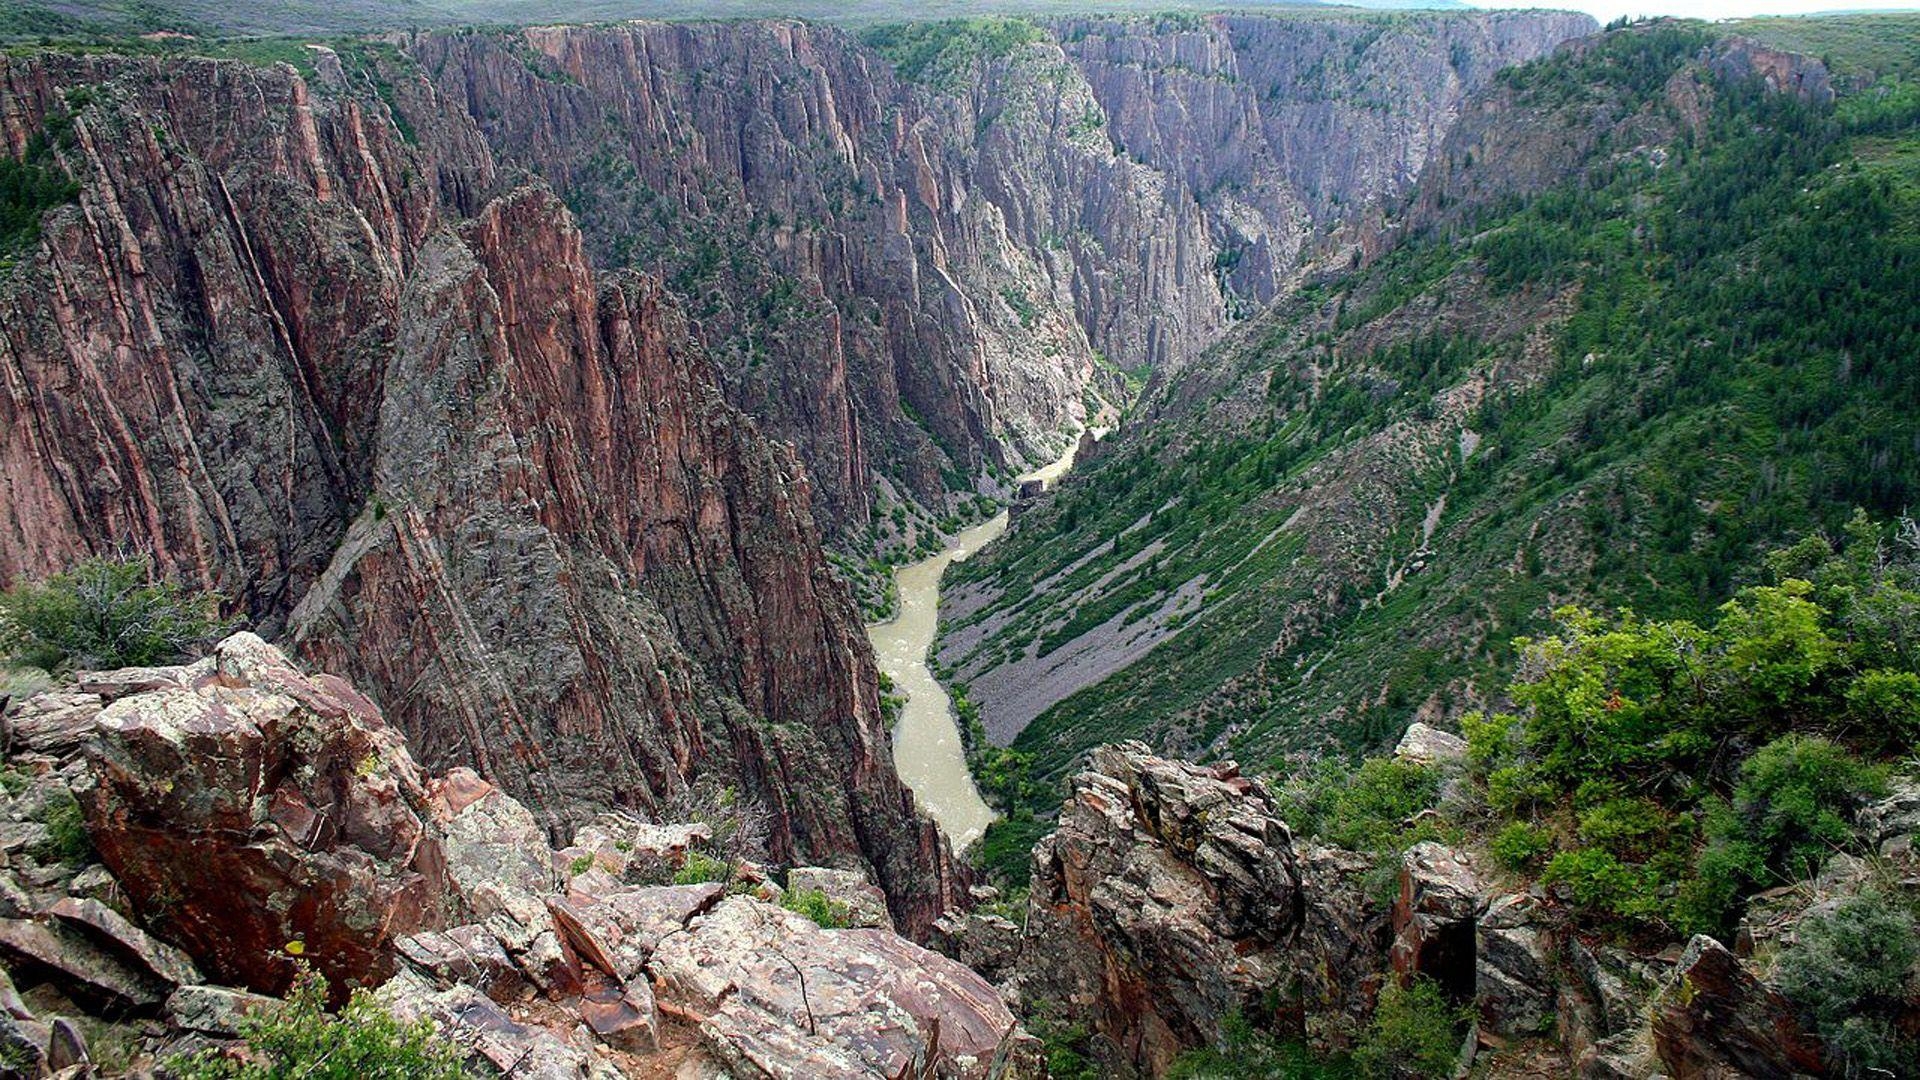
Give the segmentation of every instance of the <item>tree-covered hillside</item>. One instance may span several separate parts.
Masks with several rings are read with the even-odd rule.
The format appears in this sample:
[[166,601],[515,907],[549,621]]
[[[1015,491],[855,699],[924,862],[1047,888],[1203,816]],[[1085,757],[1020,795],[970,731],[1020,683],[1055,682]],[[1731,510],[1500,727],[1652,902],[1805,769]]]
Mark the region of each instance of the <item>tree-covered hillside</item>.
[[[959,598],[942,657],[995,725],[1006,718],[1008,671],[1034,687],[1050,672],[1085,670],[1081,690],[1043,707],[1013,745],[1031,760],[1036,807],[1087,746],[1141,736],[1177,753],[1275,763],[1293,751],[1380,747],[1417,716],[1446,721],[1499,696],[1516,658],[1510,639],[1542,629],[1553,610],[1572,601],[1657,618],[1701,618],[1742,586],[1766,549],[1845,523],[1857,507],[1886,519],[1910,509],[1920,494],[1920,91],[1903,65],[1835,56],[1837,101],[1818,62],[1769,51],[1703,24],[1667,22],[1626,27],[1509,73],[1462,121],[1401,220],[1402,242],[1370,263],[1353,254],[1234,335],[1197,368],[1156,379],[1128,427],[995,550],[958,568]],[[1017,790],[1018,756],[996,755],[991,783]],[[1820,37],[1830,52],[1877,36],[1831,31]]]

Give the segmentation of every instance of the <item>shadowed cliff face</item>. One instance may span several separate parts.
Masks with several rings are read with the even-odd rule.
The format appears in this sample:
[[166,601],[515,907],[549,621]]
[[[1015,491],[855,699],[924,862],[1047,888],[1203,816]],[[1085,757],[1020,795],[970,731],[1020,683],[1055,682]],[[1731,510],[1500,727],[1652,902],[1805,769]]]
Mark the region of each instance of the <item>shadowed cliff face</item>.
[[0,455],[6,462],[4,576],[47,573],[78,556],[121,544],[153,549],[164,569],[226,591],[262,630],[286,636],[308,657],[368,685],[429,762],[470,763],[530,801],[554,825],[613,803],[647,808],[704,772],[720,775],[774,810],[774,855],[870,861],[914,927],[950,900],[945,845],[917,815],[891,767],[872,665],[851,600],[823,563],[800,468],[716,394],[705,363],[656,281],[635,276],[598,281],[564,206],[536,185],[498,195],[464,222],[440,197],[491,184],[492,163],[479,143],[440,131],[431,159],[379,113],[344,91],[313,92],[291,72],[227,63],[48,58],[4,63],[6,139],[17,148],[55,111],[74,117],[58,157],[83,184],[79,205],[49,215],[44,245],[0,286],[0,344],[8,393],[0,402]]
[[848,545],[897,498],[946,512],[948,492],[970,489],[983,468],[1051,459],[1060,431],[1087,421],[1087,405],[1120,389],[1112,367],[1179,367],[1283,286],[1315,233],[1368,214],[1412,183],[1469,94],[1503,65],[1534,57],[1592,25],[1582,16],[1527,14],[1463,18],[1199,18],[1073,20],[1045,27],[1004,53],[969,55],[903,82],[880,55],[838,30],[796,24],[666,25],[427,34],[405,48],[448,100],[462,103],[502,160],[546,177],[576,210],[597,260],[658,271],[687,303],[697,336],[715,353],[729,397],[795,446],[819,485],[817,508],[832,535]]

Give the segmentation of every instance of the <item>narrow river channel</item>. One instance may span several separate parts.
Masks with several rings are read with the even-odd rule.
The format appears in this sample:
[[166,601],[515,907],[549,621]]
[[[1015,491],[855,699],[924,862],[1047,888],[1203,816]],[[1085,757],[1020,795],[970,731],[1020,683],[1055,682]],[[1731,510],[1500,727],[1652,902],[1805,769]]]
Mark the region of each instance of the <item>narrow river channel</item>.
[[[879,668],[892,679],[896,692],[907,699],[893,735],[897,771],[915,794],[919,806],[935,820],[958,852],[979,837],[995,815],[980,795],[969,770],[948,695],[934,677],[926,661],[937,629],[940,580],[949,563],[966,558],[1000,536],[1008,526],[1008,512],[1003,510],[994,517],[956,535],[940,553],[897,570],[898,614],[890,621],[867,627]],[[1071,468],[1078,444],[1077,438],[1060,459],[1018,479],[1054,481]]]

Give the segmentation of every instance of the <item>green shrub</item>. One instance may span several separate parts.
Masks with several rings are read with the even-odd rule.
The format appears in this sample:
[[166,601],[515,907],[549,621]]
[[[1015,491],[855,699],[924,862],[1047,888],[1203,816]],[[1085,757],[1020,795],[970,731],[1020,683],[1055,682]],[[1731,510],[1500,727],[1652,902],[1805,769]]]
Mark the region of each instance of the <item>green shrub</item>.
[[1166,1080],[1335,1080],[1347,1080],[1359,1074],[1348,1057],[1317,1054],[1301,1041],[1283,1041],[1254,1027],[1238,1013],[1225,1017],[1222,1045],[1188,1051],[1174,1061],[1166,1074]]
[[1806,1014],[1825,1043],[1829,1060],[1837,1074],[1847,1077],[1920,1075],[1920,1051],[1909,1031],[1898,1024],[1914,989],[1915,962],[1920,962],[1920,938],[1913,915],[1883,895],[1868,893],[1847,899],[1829,913],[1811,915],[1798,925],[1795,944],[1780,955],[1775,976],[1780,990]]
[[1910,671],[1877,669],[1863,672],[1847,689],[1845,696],[1849,714],[1861,727],[1866,737],[1884,752],[1897,753],[1910,752],[1920,737],[1920,674]]
[[0,594],[0,614],[6,637],[0,646],[14,661],[52,671],[70,667],[105,668],[154,665],[179,661],[211,640],[222,629],[215,595],[190,592],[171,582],[157,580],[149,559],[89,559],[40,583],[21,584]]
[[1407,987],[1391,981],[1381,993],[1371,1027],[1355,1050],[1354,1061],[1370,1076],[1441,1078],[1453,1076],[1463,1043],[1463,1031],[1471,1010],[1451,1005],[1437,984],[1418,976]]
[[328,989],[324,977],[310,971],[301,974],[284,1004],[248,1015],[241,1022],[241,1036],[253,1050],[254,1060],[234,1061],[213,1050],[169,1061],[168,1070],[182,1080],[454,1080],[464,1075],[458,1049],[438,1037],[430,1021],[405,1024],[397,1020],[369,993],[357,990],[337,1016],[326,1012]]
[[1509,692],[1522,711],[1465,717],[1469,775],[1494,818],[1489,845],[1501,864],[1528,871],[1553,849],[1542,878],[1562,887],[1586,917],[1623,931],[1725,933],[1746,895],[1813,874],[1830,854],[1854,844],[1852,818],[1863,803],[1885,792],[1886,772],[1837,739],[1880,751],[1907,747],[1920,709],[1920,675],[1899,666],[1918,656],[1904,635],[1920,605],[1920,591],[1905,587],[1916,574],[1878,555],[1871,525],[1856,520],[1854,547],[1836,557],[1822,540],[1798,545],[1768,561],[1776,572],[1791,570],[1813,575],[1740,591],[1710,626],[1641,620],[1628,611],[1610,620],[1579,609],[1562,609],[1556,636],[1515,642],[1524,659]]
[[1084,1025],[1060,1018],[1061,1008],[1057,1003],[1045,1000],[1035,1000],[1026,1015],[1027,1028],[1041,1043],[1049,1080],[1102,1080],[1107,1074],[1094,1061],[1091,1034]]
[[1296,831],[1375,858],[1375,867],[1367,883],[1369,895],[1382,902],[1390,898],[1398,872],[1398,857],[1414,844],[1427,840],[1451,840],[1456,838],[1446,826],[1423,812],[1435,807],[1443,777],[1437,767],[1386,758],[1371,758],[1352,768],[1336,761],[1326,761],[1309,774],[1283,785],[1277,795],[1282,816]]
[[689,851],[685,863],[673,876],[673,884],[682,885],[727,882],[733,877],[733,864],[696,851]]
[[0,267],[4,267],[18,253],[32,246],[39,240],[41,219],[48,209],[77,200],[80,187],[70,179],[51,153],[48,139],[43,135],[36,135],[29,143],[23,159],[0,156]]
[[1534,871],[1539,869],[1542,862],[1554,849],[1554,837],[1550,831],[1530,822],[1514,821],[1506,825],[1490,842],[1491,853],[1502,866],[1515,871]]
[[1832,852],[1849,846],[1853,840],[1852,817],[1861,804],[1886,793],[1886,769],[1866,763],[1833,742],[1817,736],[1787,735],[1761,748],[1742,765],[1734,793],[1732,823],[1739,829],[1738,838],[1759,846],[1767,864],[1784,882],[1812,875]]
[[786,892],[781,899],[781,905],[787,909],[804,915],[823,928],[845,928],[852,925],[850,910],[846,905],[833,900],[820,889],[793,889]]
[[85,824],[82,810],[74,796],[64,788],[59,788],[48,798],[38,817],[48,832],[48,839],[31,853],[42,862],[79,866],[89,860],[93,849]]

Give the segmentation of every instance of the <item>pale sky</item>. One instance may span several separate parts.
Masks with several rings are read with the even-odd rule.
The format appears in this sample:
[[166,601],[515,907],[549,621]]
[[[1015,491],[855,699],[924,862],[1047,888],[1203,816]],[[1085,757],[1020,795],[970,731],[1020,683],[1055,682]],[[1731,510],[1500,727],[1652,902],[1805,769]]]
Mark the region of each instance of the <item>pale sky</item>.
[[1584,11],[1604,23],[1622,15],[1665,15],[1718,19],[1758,15],[1802,14],[1838,10],[1914,10],[1920,7],[1920,0],[1467,0],[1475,6],[1491,8],[1552,8]]

